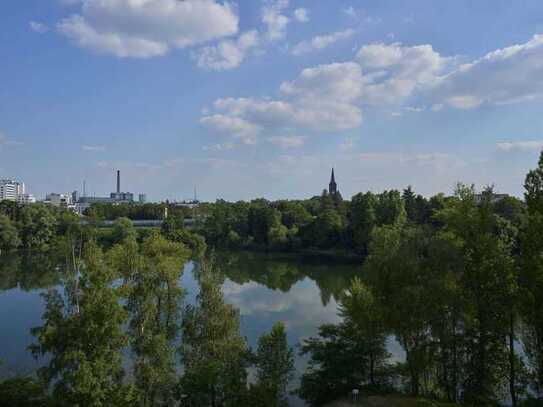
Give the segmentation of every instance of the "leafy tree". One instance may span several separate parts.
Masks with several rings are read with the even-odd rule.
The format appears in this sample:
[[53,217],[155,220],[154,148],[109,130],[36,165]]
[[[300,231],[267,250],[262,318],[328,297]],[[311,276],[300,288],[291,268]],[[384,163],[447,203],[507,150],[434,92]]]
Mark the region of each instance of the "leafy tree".
[[350,287],[340,301],[340,314],[343,318],[345,323],[352,331],[356,333],[358,339],[364,342],[367,371],[367,380],[371,386],[376,387],[382,383],[379,376],[384,372],[386,365],[386,361],[389,355],[386,349],[386,342],[387,334],[383,311],[380,305],[369,288],[359,279],[355,278],[352,282]]
[[214,407],[226,406],[238,406],[246,401],[247,385],[246,386],[248,359],[248,350],[246,342],[240,335],[239,314],[231,305],[225,303],[220,288],[218,276],[210,263],[205,262],[200,265],[200,292],[195,306],[189,305],[185,308],[185,313],[182,324],[182,331],[183,339],[180,350],[184,367],[184,373],[180,382],[180,394],[185,395],[185,403],[192,405],[210,405]]
[[40,204],[26,205],[20,211],[18,221],[19,233],[24,249],[43,251],[48,250],[55,235],[56,219],[52,212],[52,209]]
[[180,243],[169,241],[156,232],[144,240],[140,248],[134,239],[124,240],[123,244],[113,248],[110,254],[110,261],[122,274],[124,278],[123,292],[126,299],[126,308],[129,318],[128,328],[131,340],[130,344],[135,357],[134,364],[134,374],[135,384],[141,395],[141,406],[172,405],[176,383],[175,350],[175,342],[178,338],[180,327],[180,307],[185,291],[179,286],[184,264],[189,258],[189,251]]
[[380,225],[392,225],[401,223],[406,220],[406,215],[404,202],[399,191],[395,190],[391,190],[389,191],[385,191],[377,196],[378,199],[375,211],[376,212],[377,222]]
[[73,278],[77,280],[77,284],[68,284],[69,288],[64,296],[54,289],[43,295],[46,302],[46,310],[43,317],[44,325],[31,331],[38,341],[29,348],[36,357],[49,356],[49,362],[39,370],[39,375],[47,383],[53,386],[55,399],[62,405],[94,406],[113,405],[131,405],[135,395],[130,387],[123,385],[122,350],[129,340],[121,327],[126,320],[126,314],[120,304],[117,289],[112,286],[114,275],[104,261],[101,250],[95,244],[87,244],[82,260],[81,274],[73,270]]
[[287,389],[288,383],[291,378],[294,367],[294,361],[293,350],[288,346],[285,328],[282,323],[277,323],[273,327],[270,333],[264,335],[259,338],[256,359],[258,385],[262,387],[267,398],[272,401],[274,406],[288,406],[287,397]]
[[113,225],[111,236],[112,243],[119,243],[124,241],[128,239],[136,239],[137,233],[131,220],[125,217],[120,218],[116,219]]
[[367,253],[367,249],[373,229],[377,223],[377,217],[376,213],[377,199],[373,193],[369,192],[365,194],[359,193],[352,198],[351,211],[351,226],[353,243],[356,250],[364,254]]
[[527,226],[522,238],[522,258],[521,281],[523,302],[522,307],[524,327],[523,338],[524,348],[533,375],[535,392],[539,397],[543,397],[543,315],[541,311],[543,307],[543,250],[543,151],[539,159],[538,167],[527,174],[525,182],[525,200],[527,205],[528,217]]
[[516,281],[514,261],[512,255],[512,242],[506,224],[493,213],[491,201],[492,191],[488,190],[484,192],[482,203],[478,205],[475,200],[473,189],[459,184],[455,199],[449,200],[437,216],[445,225],[445,229],[455,235],[462,243],[462,252],[465,264],[462,282],[465,297],[468,302],[468,307],[465,317],[465,343],[468,360],[465,367],[464,400],[482,405],[496,401],[507,377],[508,350],[503,339],[508,333],[512,301],[516,288]]
[[53,403],[48,396],[44,385],[28,377],[14,377],[0,382],[0,401],[3,405],[11,407],[53,407]]
[[0,255],[4,251],[10,251],[18,248],[21,244],[21,239],[20,241],[18,230],[8,216],[0,214]]

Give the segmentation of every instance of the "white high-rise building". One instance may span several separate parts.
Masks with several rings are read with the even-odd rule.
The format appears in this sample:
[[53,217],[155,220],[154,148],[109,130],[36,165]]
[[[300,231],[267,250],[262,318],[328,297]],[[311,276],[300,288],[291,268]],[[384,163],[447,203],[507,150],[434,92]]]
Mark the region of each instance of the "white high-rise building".
[[23,204],[33,203],[37,201],[32,194],[27,194],[25,188],[25,184],[13,180],[7,179],[0,179],[0,201],[5,200],[14,201]]
[[6,179],[2,179],[0,182],[0,201],[3,200],[17,201],[17,197],[21,187],[19,183],[12,180]]

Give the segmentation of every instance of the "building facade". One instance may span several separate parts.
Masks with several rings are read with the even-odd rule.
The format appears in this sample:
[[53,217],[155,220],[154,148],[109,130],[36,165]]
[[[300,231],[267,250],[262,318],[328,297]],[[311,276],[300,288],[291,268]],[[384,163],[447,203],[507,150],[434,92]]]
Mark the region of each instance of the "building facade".
[[19,182],[9,179],[0,179],[0,201],[5,200],[16,202],[21,204],[34,203],[37,201],[32,194],[27,194],[24,183]]

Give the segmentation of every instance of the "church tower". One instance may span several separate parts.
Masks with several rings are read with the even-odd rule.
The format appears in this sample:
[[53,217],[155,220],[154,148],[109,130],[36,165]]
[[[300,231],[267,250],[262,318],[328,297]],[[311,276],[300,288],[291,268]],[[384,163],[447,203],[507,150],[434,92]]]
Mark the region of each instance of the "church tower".
[[331,177],[329,185],[329,194],[332,195],[332,196],[337,194],[337,185],[335,181],[334,169],[332,167]]

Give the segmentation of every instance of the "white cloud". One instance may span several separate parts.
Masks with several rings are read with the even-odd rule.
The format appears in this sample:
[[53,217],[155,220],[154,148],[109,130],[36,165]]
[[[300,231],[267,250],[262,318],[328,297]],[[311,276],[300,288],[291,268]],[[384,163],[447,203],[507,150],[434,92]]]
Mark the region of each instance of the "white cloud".
[[343,8],[342,11],[345,14],[350,17],[355,17],[357,16],[357,12],[355,8],[352,6],[348,6],[350,7]]
[[362,118],[361,110],[353,103],[360,95],[363,80],[361,70],[357,63],[336,63],[303,70],[298,79],[290,82],[285,82],[279,87],[284,98],[279,100],[244,98],[234,98],[218,99],[214,104],[215,114],[202,117],[202,123],[223,133],[229,133],[238,138],[242,134],[249,135],[252,141],[262,130],[273,131],[288,131],[299,128],[317,131],[336,131],[349,129],[357,127],[361,124]]
[[317,36],[312,39],[308,41],[303,41],[297,44],[292,48],[291,53],[294,55],[298,56],[303,54],[321,50],[341,40],[347,39],[353,36],[357,32],[352,29],[345,29],[347,30],[340,31],[327,35]]
[[269,41],[275,41],[285,38],[287,27],[290,21],[291,20],[282,13],[289,5],[289,0],[267,0],[262,10],[262,22],[266,25],[267,29],[266,36]]
[[309,21],[309,13],[307,9],[303,8],[298,8],[294,10],[294,17],[298,22],[305,23]]
[[298,148],[302,147],[305,143],[306,137],[300,136],[275,136],[268,139],[271,143],[283,149]]
[[[248,130],[253,143],[261,133],[271,137],[278,132],[336,132],[357,128],[362,124],[364,106],[385,109],[394,116],[402,115],[402,111],[440,111],[446,106],[463,109],[473,109],[485,103],[501,104],[533,99],[543,95],[543,36],[536,36],[525,44],[498,50],[469,64],[459,65],[456,57],[441,56],[430,44],[407,46],[398,43],[386,44],[380,43],[365,45],[359,49],[353,61],[327,64],[304,69],[295,80],[284,82],[280,85],[278,95],[272,98],[221,98],[214,103],[214,110],[202,119],[210,128],[239,137],[241,127]],[[225,120],[230,120],[229,125],[225,127]]]
[[83,145],[82,148],[82,150],[90,152],[101,152],[105,151],[105,146],[99,145]]
[[475,108],[485,103],[496,104],[506,104],[536,99],[543,95],[543,39],[543,35],[535,35],[532,39],[523,44],[511,46],[491,52],[479,59],[461,66],[451,74],[443,78],[438,96],[446,100],[447,104],[453,107],[466,109]]
[[216,114],[203,117],[200,121],[203,125],[219,132],[231,135],[241,140],[245,144],[254,144],[256,141],[256,137],[260,131],[259,126],[239,117],[234,117],[221,114]]
[[38,33],[43,34],[49,31],[49,27],[45,24],[38,22],[34,21],[30,21],[29,24],[31,30]]
[[431,45],[403,46],[399,43],[391,44],[374,44],[363,46],[356,55],[356,59],[364,70],[368,71],[367,77],[372,81],[364,88],[364,101],[369,104],[376,105],[396,104],[403,101],[412,94],[415,90],[427,88],[435,85],[438,75],[442,74],[450,59],[443,57],[433,49]]
[[193,52],[192,57],[196,60],[199,67],[205,69],[218,71],[236,68],[243,62],[246,57],[247,52],[259,46],[259,36],[257,30],[252,30],[240,35],[237,40],[226,40],[220,41],[217,45],[205,47]]
[[235,144],[231,142],[227,142],[225,143],[221,143],[205,146],[203,148],[204,151],[225,151],[232,150],[235,146]]
[[515,142],[507,142],[497,143],[497,147],[499,151],[506,152],[540,152],[543,148],[543,141],[517,141]]
[[182,48],[229,36],[237,33],[239,19],[233,7],[228,3],[221,3],[214,0],[84,0],[81,5],[81,13],[64,19],[57,25],[59,32],[66,36],[77,45],[101,53],[110,54],[119,57],[147,58],[164,55],[172,48]]

